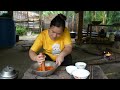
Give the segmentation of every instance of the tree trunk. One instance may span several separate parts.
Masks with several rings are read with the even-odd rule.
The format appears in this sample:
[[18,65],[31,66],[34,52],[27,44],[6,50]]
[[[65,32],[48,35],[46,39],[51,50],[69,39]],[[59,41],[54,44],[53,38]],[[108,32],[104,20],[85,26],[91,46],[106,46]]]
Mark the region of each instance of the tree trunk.
[[68,12],[67,10],[65,14],[67,19],[66,22],[66,26],[69,30],[68,23]]
[[77,12],[76,14],[76,32],[78,32],[78,21],[79,17],[77,16],[79,16]]
[[96,11],[93,11],[93,21],[97,20],[96,19]]
[[106,24],[106,17],[107,15],[105,10],[103,13],[103,24]]
[[74,14],[73,12],[72,23],[72,30],[74,33]]
[[[93,21],[96,21],[96,11],[93,11]],[[98,32],[98,27],[96,25],[95,28],[96,32]]]
[[27,27],[29,30],[29,17],[28,12],[27,10],[27,14],[28,22],[27,20],[28,26]]

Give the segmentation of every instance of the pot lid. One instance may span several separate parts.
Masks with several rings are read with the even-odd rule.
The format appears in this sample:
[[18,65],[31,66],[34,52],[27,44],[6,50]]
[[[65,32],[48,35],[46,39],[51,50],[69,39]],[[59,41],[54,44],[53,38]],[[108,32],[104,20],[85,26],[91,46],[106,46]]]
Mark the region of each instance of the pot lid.
[[6,66],[3,70],[3,71],[8,72],[10,72],[14,70],[14,68],[12,67]]
[[17,75],[17,74],[16,70],[12,67],[7,66],[4,68],[3,69],[0,74],[1,77],[13,77]]

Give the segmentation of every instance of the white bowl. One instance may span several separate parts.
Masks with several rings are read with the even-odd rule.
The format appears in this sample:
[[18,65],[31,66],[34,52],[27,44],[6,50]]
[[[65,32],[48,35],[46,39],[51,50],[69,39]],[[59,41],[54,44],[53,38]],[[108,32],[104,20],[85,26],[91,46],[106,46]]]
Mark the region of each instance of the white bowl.
[[84,69],[77,69],[73,71],[72,74],[75,79],[86,79],[90,74],[90,72],[88,70]]
[[77,67],[72,65],[66,67],[66,71],[71,75],[72,75],[72,72],[77,69]]
[[76,62],[75,65],[78,69],[85,69],[86,65],[86,63],[84,62]]

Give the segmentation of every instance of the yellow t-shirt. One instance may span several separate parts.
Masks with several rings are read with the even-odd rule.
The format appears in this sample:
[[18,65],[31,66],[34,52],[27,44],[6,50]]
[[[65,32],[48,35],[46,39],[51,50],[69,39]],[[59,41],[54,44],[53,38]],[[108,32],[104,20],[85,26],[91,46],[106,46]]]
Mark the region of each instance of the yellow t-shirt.
[[48,29],[45,30],[40,33],[37,37],[31,48],[31,50],[36,51],[34,52],[38,52],[41,48],[42,46],[44,50],[43,52],[49,55],[53,61],[55,61],[58,54],[60,54],[60,53],[64,48],[64,46],[72,43],[72,41],[70,35],[70,34],[67,28],[65,28],[64,33],[56,40],[51,40],[48,34]]

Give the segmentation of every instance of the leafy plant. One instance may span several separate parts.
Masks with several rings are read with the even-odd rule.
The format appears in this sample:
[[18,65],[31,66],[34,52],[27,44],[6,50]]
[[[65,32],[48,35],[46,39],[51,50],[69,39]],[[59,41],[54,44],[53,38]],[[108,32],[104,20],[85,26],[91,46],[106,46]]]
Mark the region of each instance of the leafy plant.
[[22,36],[23,35],[28,31],[26,27],[18,25],[16,27],[16,33],[17,35],[21,35]]

